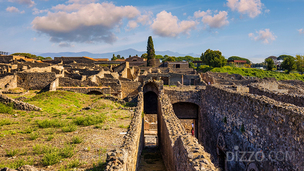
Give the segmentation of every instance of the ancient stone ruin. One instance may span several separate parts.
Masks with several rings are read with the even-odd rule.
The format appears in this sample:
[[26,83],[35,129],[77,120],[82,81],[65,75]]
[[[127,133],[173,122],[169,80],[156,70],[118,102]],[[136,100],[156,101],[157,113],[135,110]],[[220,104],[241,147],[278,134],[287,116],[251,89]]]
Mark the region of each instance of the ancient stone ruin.
[[90,94],[101,94],[129,102],[135,102],[136,105],[130,126],[127,133],[124,137],[123,145],[107,154],[107,161],[106,170],[110,171],[135,170],[140,170],[141,164],[141,155],[144,148],[151,145],[158,147],[165,167],[168,171],[195,170],[259,171],[266,170],[304,170],[303,156],[304,144],[304,102],[303,97],[304,83],[300,81],[278,81],[274,79],[261,79],[223,73],[199,73],[188,67],[188,62],[154,62],[154,67],[146,67],[147,62],[136,57],[119,63],[111,61],[93,60],[87,57],[71,58],[56,58],[52,61],[45,61],[41,63],[18,61],[17,59],[5,57],[0,65],[0,83],[1,93],[0,100],[4,103],[12,103],[22,110],[41,110],[34,106],[5,97],[5,93],[10,93],[10,89],[17,88],[22,88],[26,90],[53,91],[62,90]]

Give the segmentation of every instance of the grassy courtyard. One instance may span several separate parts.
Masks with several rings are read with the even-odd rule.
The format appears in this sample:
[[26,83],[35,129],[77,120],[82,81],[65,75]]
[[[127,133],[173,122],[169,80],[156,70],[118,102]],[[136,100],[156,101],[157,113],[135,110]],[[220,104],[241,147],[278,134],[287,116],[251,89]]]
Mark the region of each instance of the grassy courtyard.
[[[78,168],[78,170],[92,170],[101,169],[104,165],[106,157],[106,152],[120,146],[123,140],[124,132],[126,132],[131,120],[132,111],[117,109],[123,105],[101,98],[97,95],[89,95],[71,92],[58,91],[56,92],[46,92],[38,94],[31,90],[26,96],[25,102],[41,107],[43,111],[26,111],[16,110],[9,106],[0,104],[0,168],[6,167],[15,168],[27,164],[46,170],[73,170],[73,168]],[[16,99],[17,95],[8,95]]]

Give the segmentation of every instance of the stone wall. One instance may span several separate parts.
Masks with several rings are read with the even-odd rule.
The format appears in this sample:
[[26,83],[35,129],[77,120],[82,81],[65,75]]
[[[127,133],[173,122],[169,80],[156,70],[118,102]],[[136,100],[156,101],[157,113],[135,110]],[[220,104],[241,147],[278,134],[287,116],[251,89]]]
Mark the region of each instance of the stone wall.
[[[214,163],[219,163],[222,156],[219,155],[219,150],[231,156],[225,164],[226,170],[236,170],[240,171],[248,169],[249,164],[256,165],[258,170],[304,170],[303,162],[304,158],[303,152],[304,148],[304,114],[304,108],[276,101],[265,96],[254,95],[246,93],[240,93],[218,86],[207,86],[206,90],[202,90],[202,97],[203,101],[201,110],[202,116],[200,120],[201,123],[199,140],[205,148],[215,159]],[[235,158],[236,155],[242,156],[245,153],[246,154],[242,161]],[[264,160],[260,160],[264,153]],[[253,154],[252,158],[248,160],[251,154]],[[234,159],[231,159],[233,153]],[[279,160],[277,157],[279,154]]]
[[21,110],[34,111],[41,111],[42,109],[33,105],[20,101],[13,99],[2,94],[0,94],[0,102],[4,104],[13,104],[14,108]]
[[141,85],[141,83],[140,82],[126,81],[121,81],[122,98],[122,99],[129,98],[127,97],[133,98],[138,95],[139,89],[139,88]]
[[77,87],[77,86],[81,87],[92,86],[99,86],[99,85],[95,83],[88,79],[84,81],[78,80],[79,79],[74,79],[66,77],[62,77],[60,78],[59,79],[59,86],[64,87]]
[[17,73],[17,86],[25,89],[38,90],[44,89],[46,87],[52,82],[56,79],[56,77],[55,73],[51,72],[47,72],[43,73]]
[[144,144],[144,139],[143,134],[144,134],[142,113],[143,109],[143,94],[141,91],[138,95],[138,103],[136,108],[129,128],[127,133],[124,137],[124,141],[122,146],[118,149],[112,151],[107,154],[107,160],[106,171],[136,171],[139,164],[141,154]]
[[176,116],[174,112],[170,101],[167,95],[160,93],[159,102],[159,116],[160,118],[158,123],[159,125],[160,146],[164,163],[168,171],[178,171],[185,170],[190,171],[207,170],[214,171],[218,170],[211,161],[211,155],[204,151],[204,147],[200,145],[195,137],[187,135],[187,134],[179,119]]
[[293,104],[297,106],[304,107],[304,95],[294,94],[285,93],[277,91],[272,91],[268,89],[262,87],[256,86],[251,86],[253,85],[249,86],[249,93],[254,94],[266,96],[275,100],[282,102],[289,103]]
[[17,76],[15,75],[7,75],[9,76],[5,76],[5,77],[0,79],[0,87],[1,89],[5,89],[16,88],[17,86]]

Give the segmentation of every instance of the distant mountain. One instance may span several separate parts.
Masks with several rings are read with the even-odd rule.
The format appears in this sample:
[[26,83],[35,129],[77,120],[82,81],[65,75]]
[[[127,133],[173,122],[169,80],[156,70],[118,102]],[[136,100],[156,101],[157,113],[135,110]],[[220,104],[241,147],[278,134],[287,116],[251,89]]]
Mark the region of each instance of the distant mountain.
[[[111,59],[113,54],[122,56],[128,59],[129,55],[133,56],[137,55],[140,56],[144,53],[147,53],[144,51],[138,51],[134,49],[127,49],[121,51],[106,53],[92,53],[84,51],[82,52],[69,52],[51,53],[45,53],[39,54],[40,56],[47,57],[62,57],[60,56],[69,57],[77,57],[86,56],[94,58],[107,58]],[[184,56],[189,55],[195,57],[199,57],[200,55],[192,53],[188,54],[181,54],[177,52],[167,51],[156,51],[157,56],[158,55],[163,55],[174,56],[178,57],[179,56]]]

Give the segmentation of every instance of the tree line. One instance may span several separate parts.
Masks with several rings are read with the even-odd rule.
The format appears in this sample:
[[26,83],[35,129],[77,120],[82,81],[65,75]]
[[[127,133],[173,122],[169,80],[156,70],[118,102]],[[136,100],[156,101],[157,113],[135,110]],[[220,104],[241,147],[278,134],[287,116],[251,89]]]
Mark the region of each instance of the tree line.
[[14,53],[10,55],[21,56],[28,57],[29,58],[39,60],[52,60],[52,58],[50,57],[46,57],[38,56],[33,54],[27,53]]
[[[304,56],[302,55],[296,55],[296,57],[295,57],[288,55],[282,55],[277,59],[283,59],[283,62],[281,64],[282,69],[283,69],[287,72],[285,73],[290,73],[291,71],[295,71],[295,70],[303,74],[304,70]],[[277,67],[274,62],[273,59],[269,58],[267,58],[266,60],[265,58],[266,69],[269,70],[273,70],[277,69]]]

